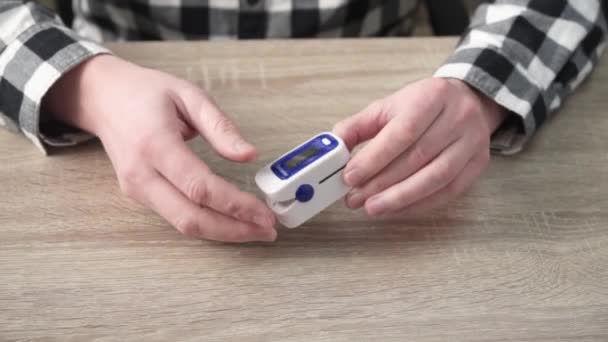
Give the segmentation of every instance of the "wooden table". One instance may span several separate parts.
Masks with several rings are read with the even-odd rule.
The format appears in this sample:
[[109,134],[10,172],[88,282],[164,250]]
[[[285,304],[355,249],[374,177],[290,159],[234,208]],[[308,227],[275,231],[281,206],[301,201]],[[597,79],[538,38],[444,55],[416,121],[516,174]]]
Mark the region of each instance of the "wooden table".
[[[608,341],[608,92],[608,66],[605,62],[559,114],[540,131],[526,151],[514,157],[495,157],[488,172],[465,197],[423,219],[404,221],[372,219],[337,204],[300,230],[283,231],[275,244],[234,245],[196,241],[181,236],[154,213],[124,198],[120,193],[110,164],[99,143],[91,143],[45,158],[24,138],[0,131],[0,340],[108,341],[112,340],[179,341]],[[246,136],[259,146],[261,158],[255,165],[243,166],[219,160],[200,140],[193,142],[194,149],[223,176],[254,192],[253,175],[261,165],[314,133],[332,128],[333,123],[409,82],[430,75],[455,45],[453,38],[376,40],[126,44],[111,46],[119,56],[199,82],[241,126]]]

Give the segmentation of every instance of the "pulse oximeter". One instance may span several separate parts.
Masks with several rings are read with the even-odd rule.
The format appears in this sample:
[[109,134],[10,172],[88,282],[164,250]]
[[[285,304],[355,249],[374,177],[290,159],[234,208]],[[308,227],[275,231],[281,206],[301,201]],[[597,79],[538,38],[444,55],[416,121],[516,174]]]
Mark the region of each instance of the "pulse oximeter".
[[311,218],[345,195],[350,189],[343,181],[342,173],[350,157],[349,150],[341,139],[333,134],[327,132],[318,135],[283,155],[260,170],[255,177],[256,183],[265,195],[267,203],[282,224],[289,228],[295,228]]

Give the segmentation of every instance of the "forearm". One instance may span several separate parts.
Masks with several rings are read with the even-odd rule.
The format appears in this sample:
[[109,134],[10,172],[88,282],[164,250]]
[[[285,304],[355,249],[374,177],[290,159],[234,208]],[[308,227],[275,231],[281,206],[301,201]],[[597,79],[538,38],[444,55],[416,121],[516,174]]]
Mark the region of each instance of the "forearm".
[[40,129],[41,121],[46,119],[41,111],[42,99],[55,82],[64,74],[90,57],[107,51],[101,46],[83,39],[64,26],[56,15],[48,9],[34,2],[18,1],[4,1],[0,6],[0,101],[1,123],[14,131],[21,131],[44,152],[44,145],[52,141],[44,136]]
[[518,0],[503,0],[480,6],[475,15],[468,31],[454,53],[437,72],[435,76],[461,79],[508,110],[512,116],[498,133],[494,146],[505,154],[519,152],[524,144],[545,121],[549,114],[559,108],[565,97],[572,92],[591,71],[603,50],[606,32],[605,10],[599,0],[580,1],[570,0],[537,2]]

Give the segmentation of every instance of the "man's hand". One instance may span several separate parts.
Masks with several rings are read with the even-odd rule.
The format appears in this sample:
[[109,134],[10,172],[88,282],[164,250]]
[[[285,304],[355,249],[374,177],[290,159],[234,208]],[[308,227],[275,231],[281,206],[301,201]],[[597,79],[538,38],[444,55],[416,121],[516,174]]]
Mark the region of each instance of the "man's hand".
[[161,72],[140,67],[112,56],[105,55],[92,58],[62,77],[51,89],[44,100],[44,110],[51,112],[56,118],[95,134],[100,138],[114,166],[122,191],[139,202],[155,210],[181,232],[189,236],[230,242],[271,241],[276,238],[274,215],[267,206],[251,194],[243,192],[213,173],[188,147],[184,141],[200,133],[221,156],[236,162],[249,162],[256,158],[256,149],[243,139],[235,126],[201,89],[190,83]]
[[370,140],[348,163],[344,172],[345,183],[355,188],[346,197],[347,207],[358,208],[364,206],[368,214],[374,216],[386,214],[417,214],[441,205],[465,191],[483,171],[489,163],[491,133],[500,125],[507,111],[485,96],[477,92],[461,81],[432,78],[411,84],[384,99],[375,102],[359,113],[337,124],[333,131],[342,138],[350,149],[365,141]]

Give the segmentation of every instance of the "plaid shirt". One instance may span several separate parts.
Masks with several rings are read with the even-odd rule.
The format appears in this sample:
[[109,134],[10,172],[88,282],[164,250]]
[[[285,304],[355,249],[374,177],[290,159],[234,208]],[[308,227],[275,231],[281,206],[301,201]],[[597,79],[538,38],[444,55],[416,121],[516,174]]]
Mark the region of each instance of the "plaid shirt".
[[[252,38],[283,37],[338,37],[404,35],[410,33],[413,13],[418,1],[414,0],[86,0],[74,0],[75,20],[73,29],[65,28],[55,14],[35,2],[4,0],[0,3],[0,125],[22,132],[44,152],[46,145],[63,145],[78,142],[74,136],[50,136],[41,121],[40,104],[45,93],[61,75],[91,56],[107,52],[99,43],[105,40]],[[436,77],[457,78],[482,92],[513,113],[493,138],[492,147],[506,154],[517,152],[552,112],[559,108],[563,101],[591,73],[605,46],[607,5],[605,0],[488,0],[476,10],[469,28],[455,51],[435,73]]]

